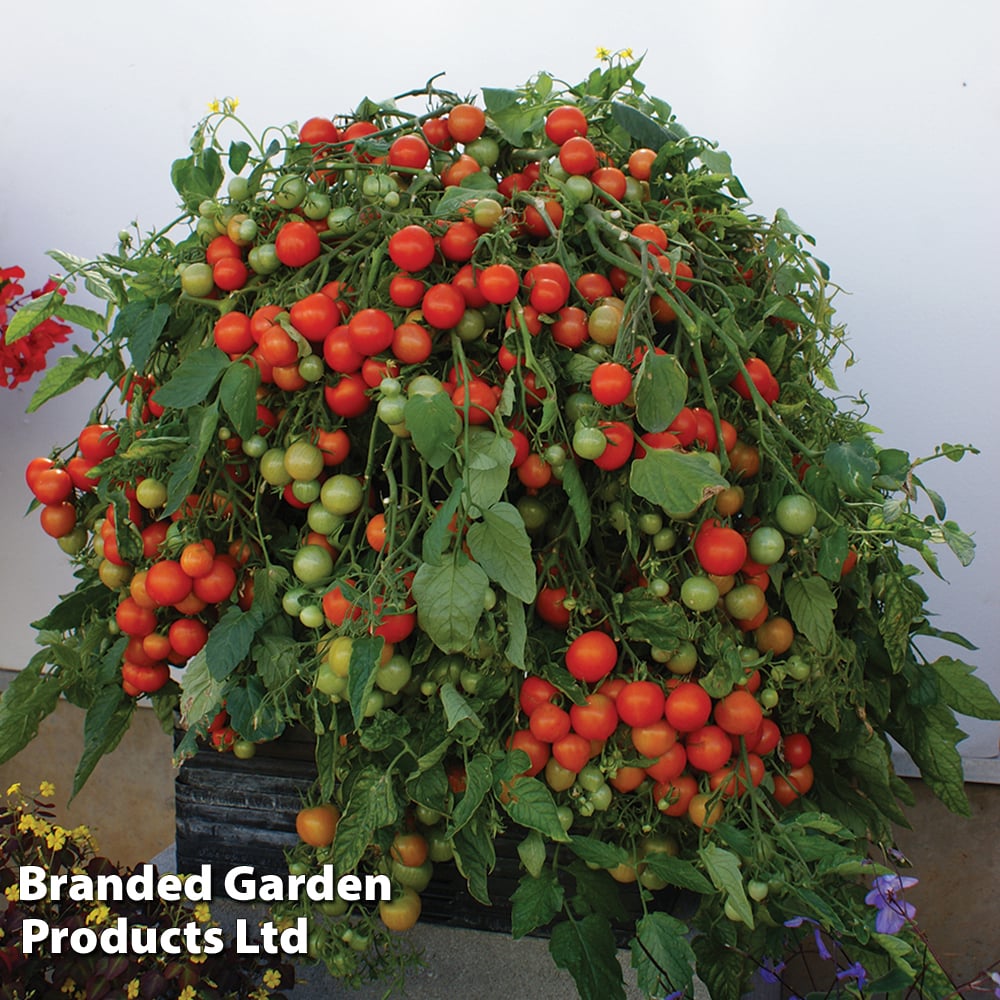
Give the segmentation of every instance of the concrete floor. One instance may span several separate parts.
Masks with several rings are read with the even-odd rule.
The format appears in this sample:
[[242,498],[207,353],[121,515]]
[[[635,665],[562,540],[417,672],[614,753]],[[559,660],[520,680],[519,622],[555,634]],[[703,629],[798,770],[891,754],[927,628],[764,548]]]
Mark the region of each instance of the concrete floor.
[[[56,783],[59,821],[66,825],[89,824],[95,831],[101,853],[122,864],[139,864],[169,847],[174,840],[172,744],[151,711],[139,710],[135,722],[117,750],[100,762],[81,794],[67,806],[73,773],[83,747],[81,712],[62,702],[29,747],[0,767],[0,792],[15,780],[31,791],[44,779]],[[909,858],[920,884],[908,893],[935,954],[957,982],[963,983],[1000,960],[1000,784],[975,783],[966,785],[973,813],[969,820],[951,815],[917,782],[910,782],[918,800],[910,813],[913,830],[898,830],[899,846]],[[544,940],[513,941],[500,935],[419,925],[412,934],[428,959],[428,969],[413,975],[408,995],[417,1000],[447,1000],[459,996],[560,1000],[576,996],[570,977],[553,966]],[[366,992],[341,991],[330,981],[309,970],[310,985],[295,989],[295,1000],[335,1000],[339,997],[371,1000],[384,994],[377,986]],[[491,991],[504,976],[502,993]]]

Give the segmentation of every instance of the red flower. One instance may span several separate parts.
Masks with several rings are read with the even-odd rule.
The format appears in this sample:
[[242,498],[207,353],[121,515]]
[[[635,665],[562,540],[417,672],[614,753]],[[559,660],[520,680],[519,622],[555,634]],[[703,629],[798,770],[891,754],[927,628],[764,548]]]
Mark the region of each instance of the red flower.
[[49,279],[41,289],[35,289],[26,296],[20,281],[26,275],[22,268],[14,266],[0,269],[0,381],[6,388],[12,388],[30,378],[45,367],[47,353],[54,345],[66,341],[71,331],[71,326],[50,317],[38,324],[30,333],[11,344],[6,343],[6,333],[10,320],[26,298],[36,299],[54,290],[66,295],[54,279]]

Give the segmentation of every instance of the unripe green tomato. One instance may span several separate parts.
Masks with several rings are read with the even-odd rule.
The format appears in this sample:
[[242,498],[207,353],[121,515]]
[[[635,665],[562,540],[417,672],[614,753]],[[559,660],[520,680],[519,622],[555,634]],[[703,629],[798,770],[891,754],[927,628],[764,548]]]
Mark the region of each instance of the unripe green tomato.
[[778,562],[784,554],[785,542],[781,532],[771,526],[763,526],[758,528],[751,534],[748,545],[748,553],[752,561],[768,566]]
[[454,856],[454,849],[452,840],[444,836],[443,831],[436,829],[427,831],[426,836],[428,844],[428,857],[432,862],[439,863],[451,860]]
[[371,718],[384,708],[385,704],[385,696],[383,692],[379,690],[373,690],[369,695],[366,701],[363,714],[365,718]]
[[682,603],[693,611],[700,612],[707,612],[715,607],[719,599],[719,592],[716,584],[706,577],[695,576],[685,579],[681,586],[680,595]]
[[321,490],[321,484],[317,479],[311,480],[294,480],[291,486],[291,491],[296,500],[302,503],[311,504],[317,501]]
[[203,298],[214,292],[215,286],[212,268],[206,263],[193,263],[186,266],[181,273],[181,289],[187,295],[194,298]]
[[560,824],[567,833],[575,820],[575,815],[572,809],[565,805],[561,805],[557,807],[557,814]]
[[432,375],[422,374],[414,377],[407,385],[407,394],[409,397],[420,396],[434,396],[443,391],[443,387],[441,381]]
[[646,889],[652,891],[657,891],[661,890],[667,886],[668,882],[649,868],[643,867],[640,871],[638,877],[639,883]]
[[649,592],[654,596],[660,599],[666,599],[670,594],[670,586],[667,580],[660,578],[654,578],[649,581],[648,588]]
[[241,221],[237,228],[237,234],[239,241],[239,245],[245,246],[251,243],[258,235],[258,226],[255,220],[251,218],[246,218]]
[[418,892],[425,891],[433,876],[433,862],[429,856],[420,866],[407,866],[393,858],[390,864],[390,873],[393,879],[403,886],[407,886]]
[[305,182],[298,175],[288,174],[280,177],[276,180],[273,190],[273,200],[282,208],[288,210],[296,207],[302,203],[306,195],[307,189]]
[[480,339],[486,328],[485,318],[479,310],[472,308],[467,308],[454,328],[454,332],[463,342],[470,342]]
[[220,203],[214,199],[208,198],[201,201],[198,207],[198,213],[201,218],[213,219],[221,213],[222,207]]
[[485,611],[491,611],[496,606],[497,600],[497,595],[495,590],[491,587],[487,587],[485,592],[484,592],[483,605]]
[[743,920],[739,913],[729,899],[727,898],[724,905],[724,912],[726,917],[731,921],[735,923],[742,923]]
[[793,655],[786,660],[784,665],[788,675],[799,682],[808,679],[813,671],[810,664],[801,657],[797,655]]
[[326,372],[325,363],[319,355],[311,354],[300,359],[298,366],[298,370],[300,375],[306,382],[311,383],[317,382],[323,378]]
[[245,455],[254,458],[260,458],[268,449],[268,445],[266,439],[262,436],[258,434],[254,434],[242,441],[241,447]]
[[300,587],[295,587],[286,591],[282,597],[282,607],[285,613],[293,617],[298,617],[304,605],[302,603],[306,593],[305,589]]
[[499,202],[492,198],[487,197],[479,199],[473,209],[472,220],[477,227],[484,230],[492,229],[500,220],[503,215],[503,207]]
[[594,763],[588,763],[582,768],[577,777],[577,782],[585,791],[592,792],[596,790],[605,784],[605,778],[603,772]]
[[284,460],[285,452],[282,448],[275,447],[269,449],[261,456],[259,465],[261,476],[268,484],[278,487],[283,487],[292,481],[292,476],[286,469]]
[[344,474],[336,474],[325,481],[322,486],[320,498],[324,507],[332,513],[345,516],[355,512],[360,508],[363,498],[363,488],[361,482],[355,477]]
[[313,684],[318,690],[334,699],[339,700],[346,695],[348,682],[347,678],[336,675],[325,661],[321,661]]
[[380,690],[393,694],[400,692],[409,681],[412,675],[412,669],[409,659],[401,654],[394,654],[385,664],[378,667],[375,674],[375,684]]
[[660,513],[654,512],[647,512],[639,516],[637,523],[639,530],[644,534],[655,536],[662,530],[663,524],[663,519]]
[[492,167],[498,160],[500,153],[500,147],[496,140],[488,136],[482,136],[464,145],[464,152],[478,162],[481,166]]
[[657,531],[652,538],[654,549],[658,552],[668,551],[675,546],[677,539],[676,531],[673,528],[667,527]]
[[769,883],[759,880],[750,880],[747,884],[747,892],[751,899],[757,902],[763,902],[767,897],[769,893]]
[[645,193],[642,184],[635,178],[630,176],[626,178],[626,188],[623,201],[631,203],[642,202],[645,198]]
[[430,827],[434,826],[443,818],[443,814],[438,810],[432,808],[422,803],[416,803],[414,809],[414,815],[418,822],[424,826]]
[[254,273],[266,276],[277,271],[281,264],[277,254],[275,245],[271,242],[255,246],[249,250],[247,261]]
[[575,431],[572,442],[573,451],[581,458],[591,461],[601,456],[607,448],[607,439],[602,431],[596,427],[579,426]]
[[293,557],[292,567],[294,575],[305,584],[315,584],[332,577],[334,563],[333,557],[327,549],[317,544],[309,544],[300,548]]
[[693,672],[698,662],[697,650],[692,643],[686,641],[681,643],[677,650],[667,662],[667,668],[673,674],[681,676]]
[[667,650],[655,646],[651,647],[650,656],[655,663],[666,664],[670,659],[673,654],[672,650]]
[[543,454],[543,458],[550,466],[555,467],[563,466],[568,458],[565,448],[559,444],[548,445]]
[[328,537],[338,530],[344,523],[344,518],[327,510],[323,505],[321,501],[317,500],[311,504],[307,512],[307,523],[310,529]]
[[548,521],[550,514],[549,510],[543,502],[534,497],[522,496],[517,503],[517,508],[524,522],[526,530],[530,532],[536,531],[543,527]]
[[386,377],[381,380],[379,387],[380,394],[384,397],[397,397],[401,395],[402,391],[402,384],[398,378],[392,377]]
[[252,759],[256,753],[256,744],[250,741],[240,739],[234,742],[232,749],[233,755],[239,759],[245,760]]
[[86,546],[88,538],[86,530],[81,526],[77,526],[68,534],[57,539],[57,543],[63,552],[71,556],[79,554]]
[[545,172],[551,178],[563,182],[568,181],[570,175],[557,157],[553,157],[545,166]]
[[589,392],[579,391],[571,394],[567,399],[565,405],[565,411],[567,419],[574,423],[595,413],[598,409],[595,399]]
[[779,695],[776,689],[770,687],[766,687],[760,691],[759,700],[764,709],[770,710],[777,706],[779,699]]
[[290,444],[285,451],[283,461],[286,470],[290,477],[298,481],[312,481],[317,479],[324,469],[324,461],[323,452],[314,444],[304,439],[299,439]]
[[217,236],[218,232],[215,225],[215,219],[203,217],[198,219],[196,226],[196,234],[206,241],[209,241]]
[[582,175],[574,175],[567,178],[564,183],[567,192],[580,204],[591,202],[594,190],[593,183],[586,177]]
[[151,510],[163,506],[167,498],[167,486],[156,478],[146,477],[136,487],[136,500],[144,509]]
[[614,530],[620,534],[626,531],[628,522],[627,515],[623,504],[619,501],[614,501],[610,506],[608,512],[609,523]]
[[301,624],[305,627],[315,629],[323,627],[326,621],[324,613],[320,605],[312,604],[303,607],[298,616]]
[[775,508],[775,519],[782,531],[792,535],[801,536],[809,532],[815,523],[817,514],[815,505],[807,496],[795,494],[782,497],[778,502]]
[[593,791],[589,793],[589,802],[593,806],[594,810],[602,812],[607,810],[610,806],[613,798],[613,792],[611,786],[606,783],[604,783]]
[[327,217],[327,224],[329,232],[336,236],[347,236],[355,230],[357,222],[357,214],[354,208],[349,206],[341,206],[332,210]]
[[331,900],[323,900],[317,903],[317,908],[323,915],[331,917],[341,916],[347,912],[349,908],[349,902],[337,896]]
[[420,683],[420,694],[427,698],[433,697],[437,693],[439,685],[432,680],[426,679]]
[[238,176],[234,176],[227,184],[227,192],[231,200],[236,201],[241,201],[246,200],[249,196],[249,179]]
[[316,221],[326,218],[331,210],[331,200],[329,195],[316,189],[308,191],[302,203],[302,213],[308,219]]
[[388,425],[399,425],[404,419],[406,402],[401,396],[390,396],[381,398],[377,405],[376,412],[379,420]]

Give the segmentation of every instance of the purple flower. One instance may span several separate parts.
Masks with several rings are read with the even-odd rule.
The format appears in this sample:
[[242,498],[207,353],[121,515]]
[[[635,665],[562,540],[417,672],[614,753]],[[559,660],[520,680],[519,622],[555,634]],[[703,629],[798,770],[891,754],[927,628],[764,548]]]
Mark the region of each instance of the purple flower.
[[667,995],[662,1000],[682,1000],[684,994],[684,990],[678,990]]
[[814,940],[816,944],[817,952],[822,959],[829,960],[833,957],[826,945],[822,937],[820,926],[817,921],[811,918],[800,916],[784,921],[785,926],[791,928],[801,927],[805,922],[813,925]]
[[761,979],[766,982],[771,983],[778,983],[780,974],[784,970],[786,962],[782,961],[777,961],[769,957],[764,959],[760,966],[758,971]]
[[900,899],[902,891],[918,884],[918,879],[894,874],[876,876],[872,883],[872,889],[865,897],[865,903],[877,908],[875,927],[877,932],[885,934],[896,934],[908,921],[913,919],[916,911],[913,905]]
[[992,972],[988,975],[994,986],[993,994],[995,998],[1000,998],[1000,973],[996,972]]
[[867,982],[867,971],[859,962],[855,962],[854,964],[837,972],[836,977],[838,981],[850,978],[856,979],[859,990],[863,990]]

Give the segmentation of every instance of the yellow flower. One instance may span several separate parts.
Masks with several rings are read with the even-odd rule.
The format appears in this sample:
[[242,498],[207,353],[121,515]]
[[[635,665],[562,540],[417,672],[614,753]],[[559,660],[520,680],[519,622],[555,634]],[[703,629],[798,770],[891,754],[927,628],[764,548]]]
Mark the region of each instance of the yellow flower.
[[12,884],[5,889],[4,892],[5,896],[9,901],[14,902],[19,900],[19,886],[16,884]]
[[179,995],[178,1000],[195,1000],[197,995],[193,986],[187,985],[181,992]]
[[135,1000],[139,996],[140,986],[140,982],[138,978],[133,978],[127,985],[127,989],[126,994],[127,1000]]
[[110,912],[109,907],[103,903],[98,903],[91,909],[86,918],[86,924],[89,925],[92,923],[101,924],[106,923]]
[[221,110],[221,106],[220,102],[216,99],[209,102],[208,105],[208,110],[213,113],[219,113]]
[[193,964],[199,964],[204,963],[207,959],[207,953],[201,953],[199,954],[191,954],[189,960]]
[[606,60],[610,59],[611,54],[610,50],[600,45],[596,50],[595,58],[599,60]]
[[625,60],[633,60],[634,56],[632,48],[629,47],[621,50],[617,53],[619,57]]
[[240,103],[238,97],[227,97],[224,101],[224,109],[229,113],[233,113]]
[[48,847],[52,850],[60,850],[65,844],[68,831],[59,826],[55,826],[46,836],[46,842]]
[[269,995],[269,991],[263,987],[253,991],[249,995],[250,1000],[267,1000]]
[[55,785],[48,781],[41,781],[39,788],[39,794],[44,798],[52,798],[55,794]]
[[21,782],[15,782],[8,787],[6,791],[6,795],[10,796],[18,794],[21,792]]
[[264,985],[271,989],[277,988],[281,983],[281,975],[277,970],[271,969],[267,969],[264,973],[262,978]]
[[61,992],[71,994],[76,990],[76,982],[71,978],[67,978],[61,986]]
[[204,902],[200,902],[196,904],[193,912],[194,918],[198,923],[208,923],[211,918],[210,906]]

